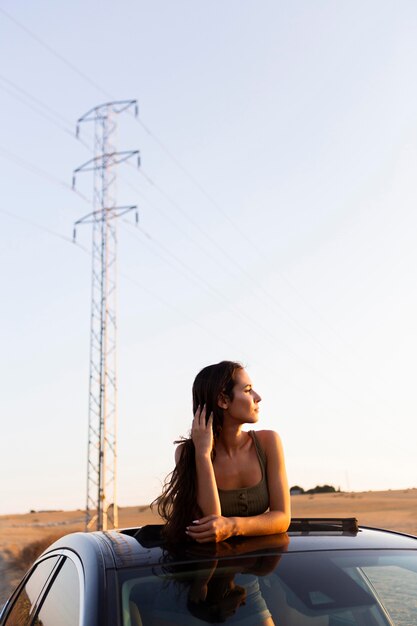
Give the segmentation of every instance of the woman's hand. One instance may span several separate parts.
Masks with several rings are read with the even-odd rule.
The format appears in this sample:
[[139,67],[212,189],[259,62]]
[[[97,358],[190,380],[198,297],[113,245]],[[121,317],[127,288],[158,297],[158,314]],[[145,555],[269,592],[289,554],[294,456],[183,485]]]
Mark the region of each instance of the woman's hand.
[[233,518],[219,515],[209,515],[193,522],[193,524],[187,527],[186,532],[187,535],[199,543],[220,542],[234,535],[235,526]]
[[213,430],[212,426],[213,422],[213,414],[211,413],[206,424],[206,405],[202,407],[198,407],[192,423],[191,435],[197,455],[210,455],[213,447]]

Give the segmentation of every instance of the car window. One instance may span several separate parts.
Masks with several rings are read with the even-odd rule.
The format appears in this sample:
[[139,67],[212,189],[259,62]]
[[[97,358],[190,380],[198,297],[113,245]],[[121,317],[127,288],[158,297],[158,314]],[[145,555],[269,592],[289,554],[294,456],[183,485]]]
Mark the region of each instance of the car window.
[[79,623],[80,607],[80,582],[77,568],[73,562],[67,557],[54,580],[44,599],[33,623],[36,626],[77,626]]
[[288,553],[275,557],[275,562],[271,556],[221,560],[210,563],[168,565],[152,572],[132,572],[122,574],[120,591],[124,626],[173,626],[209,623],[220,624],[255,624],[259,626],[391,626],[417,626],[417,552],[349,551]]
[[29,623],[29,617],[34,607],[39,596],[59,558],[60,557],[50,557],[42,561],[36,565],[21,590],[13,605],[12,609],[4,623],[8,626],[27,626]]
[[363,568],[363,572],[373,586],[382,602],[388,611],[396,626],[408,626],[413,623],[417,624],[417,572],[398,565],[378,565],[376,566]]

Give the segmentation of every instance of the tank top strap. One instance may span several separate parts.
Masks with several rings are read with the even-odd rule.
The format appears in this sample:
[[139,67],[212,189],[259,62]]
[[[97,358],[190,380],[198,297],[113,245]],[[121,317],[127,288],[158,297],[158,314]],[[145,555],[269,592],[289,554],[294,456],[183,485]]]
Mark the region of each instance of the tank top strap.
[[267,461],[265,452],[263,449],[259,441],[255,431],[251,430],[252,431],[248,431],[254,443],[257,454],[262,469],[263,477],[265,474],[266,465]]

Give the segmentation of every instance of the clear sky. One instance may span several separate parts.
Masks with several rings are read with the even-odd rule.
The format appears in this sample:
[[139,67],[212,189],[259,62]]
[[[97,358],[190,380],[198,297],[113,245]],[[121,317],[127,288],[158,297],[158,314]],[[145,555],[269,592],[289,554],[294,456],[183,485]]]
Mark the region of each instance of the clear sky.
[[91,229],[86,225],[77,229],[78,246],[71,243],[73,223],[91,210],[92,178],[86,173],[78,179],[79,196],[70,189],[73,170],[91,157],[91,128],[82,128],[82,143],[74,138],[76,120],[91,108],[111,99],[137,98],[141,116],[119,115],[118,150],[141,150],[142,167],[137,171],[127,164],[118,169],[118,203],[139,205],[140,227],[129,218],[119,222],[118,345],[119,373],[119,505],[146,504],[159,494],[161,482],[173,465],[173,440],[188,433],[191,420],[191,387],[194,376],[204,365],[224,359],[243,361],[262,400],[259,427],[278,430],[284,442],[290,483],[308,488],[325,482],[350,490],[400,489],[417,486],[415,451],[417,436],[417,244],[417,5],[414,1],[236,0],[135,0],[71,2],[0,0],[0,148],[1,186],[0,210],[1,358],[0,513],[85,506],[89,364]]

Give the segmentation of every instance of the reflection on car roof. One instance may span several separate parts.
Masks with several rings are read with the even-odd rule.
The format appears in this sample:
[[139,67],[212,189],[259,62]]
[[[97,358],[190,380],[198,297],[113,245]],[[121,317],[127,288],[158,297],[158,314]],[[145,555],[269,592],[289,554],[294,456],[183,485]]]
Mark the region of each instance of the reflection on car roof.
[[[95,533],[90,533],[89,537],[94,537],[105,552],[111,553],[115,568],[161,564],[171,557],[178,561],[197,561],[202,559],[236,557],[243,553],[250,554],[299,552],[337,550],[389,549],[395,550],[408,549],[417,550],[417,538],[404,534],[358,526],[350,518],[348,523],[338,520],[325,521],[321,519],[311,519],[293,520],[288,532],[283,535],[275,535],[245,538],[241,537],[233,538],[222,544],[197,544],[193,542],[185,542],[170,548],[164,544],[161,533],[163,525],[150,525],[139,528],[132,528]],[[107,544],[107,550],[103,547]]]

